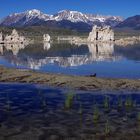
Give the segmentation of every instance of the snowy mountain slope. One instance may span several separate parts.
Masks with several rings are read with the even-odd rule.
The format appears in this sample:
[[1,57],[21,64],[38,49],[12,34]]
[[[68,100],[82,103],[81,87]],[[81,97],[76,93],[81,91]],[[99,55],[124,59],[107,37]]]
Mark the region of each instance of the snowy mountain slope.
[[[72,22],[72,25],[79,23],[82,23],[87,25],[87,27],[89,26],[93,26],[94,24],[99,25],[109,25],[113,27],[117,25],[118,24],[123,21],[123,18],[116,16],[106,16],[90,14],[84,14],[80,12],[76,11],[63,10],[53,15],[51,15],[45,14],[38,10],[34,9],[33,10],[29,10],[22,13],[18,13],[12,14],[6,17],[0,21],[0,25],[3,26],[21,26],[19,27],[25,26],[40,25],[44,24],[43,25],[52,23],[52,21],[61,25],[61,23],[65,23],[62,21],[68,21],[68,23]],[[69,25],[70,27],[70,24]]]

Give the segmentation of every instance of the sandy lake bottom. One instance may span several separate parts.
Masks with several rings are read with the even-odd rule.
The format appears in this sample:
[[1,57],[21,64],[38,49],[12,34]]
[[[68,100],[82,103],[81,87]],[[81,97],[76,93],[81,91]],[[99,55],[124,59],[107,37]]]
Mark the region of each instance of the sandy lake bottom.
[[0,87],[0,140],[53,140],[65,139],[72,140],[94,140],[92,139],[101,140],[107,139],[112,140],[140,140],[140,94],[135,92],[128,92],[124,91],[119,93],[114,91],[109,92],[93,91],[95,92],[74,91],[66,89],[62,90],[63,89],[49,88],[44,86],[29,84],[7,84],[9,83],[2,84],[1,82]]

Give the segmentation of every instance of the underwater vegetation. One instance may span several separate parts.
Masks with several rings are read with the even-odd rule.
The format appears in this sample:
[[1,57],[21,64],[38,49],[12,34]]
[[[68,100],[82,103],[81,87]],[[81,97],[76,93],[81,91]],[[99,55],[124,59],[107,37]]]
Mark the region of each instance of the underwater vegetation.
[[105,135],[109,135],[109,134],[111,131],[109,121],[107,119],[105,126]]
[[80,102],[79,106],[79,110],[78,113],[82,115],[83,113],[82,103]]
[[7,111],[10,111],[11,107],[9,94],[7,92],[6,97],[6,106],[5,106]]
[[[11,136],[8,138],[16,137],[15,134],[18,136],[19,134],[22,138],[22,134],[26,134],[30,136],[31,132],[35,137],[38,133],[40,135],[39,140],[45,137],[50,138],[67,139],[71,137],[76,140],[82,138],[87,140],[92,139],[104,139],[111,140],[117,137],[122,137],[118,140],[128,139],[130,136],[134,136],[133,140],[139,140],[140,136],[140,95],[124,94],[96,94],[71,91],[65,91],[61,92],[54,90],[46,90],[42,89],[30,90],[25,93],[26,90],[23,88],[16,92],[14,87],[13,94],[9,92],[12,90],[7,90],[7,93],[1,91],[0,98],[0,133],[3,137],[4,135]],[[18,131],[20,132],[16,132],[19,127]],[[6,128],[8,130],[3,130]],[[134,138],[139,137],[136,139]],[[126,109],[129,108],[129,110]]]
[[140,112],[139,111],[137,115],[137,119],[140,123]]
[[98,107],[97,106],[97,105],[94,106],[93,117],[93,122],[96,123],[98,122],[100,116]]
[[104,103],[104,107],[105,109],[109,109],[110,105],[109,101],[109,97],[107,96],[105,96]]
[[130,108],[133,107],[133,102],[131,96],[127,96],[129,97],[126,97],[125,106],[126,108]]
[[42,108],[46,108],[47,106],[47,100],[45,96],[46,95],[42,93],[44,92],[40,90],[38,92],[39,99],[40,97],[41,106]]
[[66,94],[65,103],[64,104],[64,108],[67,110],[71,109],[72,105],[73,105],[74,97],[74,93],[72,92],[70,92]]
[[120,110],[123,106],[123,102],[122,97],[119,96],[118,99],[118,107]]

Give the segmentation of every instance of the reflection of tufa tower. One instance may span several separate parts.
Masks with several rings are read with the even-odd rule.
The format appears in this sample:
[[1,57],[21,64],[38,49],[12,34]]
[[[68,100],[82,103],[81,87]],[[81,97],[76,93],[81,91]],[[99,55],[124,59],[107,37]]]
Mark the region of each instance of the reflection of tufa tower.
[[114,51],[114,43],[112,42],[100,42],[96,43],[97,42],[93,43],[89,43],[88,45],[89,51],[92,57],[92,59],[97,61],[104,60],[115,60]]
[[51,44],[48,42],[44,42],[44,50],[49,50],[51,48]]
[[114,41],[114,32],[113,31],[109,26],[101,27],[94,26],[92,30],[89,35],[88,40],[88,42],[103,41]]
[[25,48],[26,46],[24,44],[20,43],[17,43],[13,44],[0,44],[0,52],[2,55],[4,51],[10,51],[14,54],[12,55],[17,55],[20,50]]

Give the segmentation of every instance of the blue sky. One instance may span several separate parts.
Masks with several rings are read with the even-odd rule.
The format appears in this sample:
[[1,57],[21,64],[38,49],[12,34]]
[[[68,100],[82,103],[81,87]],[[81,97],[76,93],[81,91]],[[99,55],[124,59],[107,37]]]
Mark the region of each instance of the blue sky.
[[64,9],[82,11],[80,12],[89,13],[99,14],[108,15],[119,15],[125,17],[125,18],[131,16],[140,14],[140,0],[1,0],[0,5],[0,18],[1,18],[12,13],[18,12],[22,12],[26,10],[33,9],[37,9],[42,11],[43,12],[50,14],[56,13],[56,12]]

